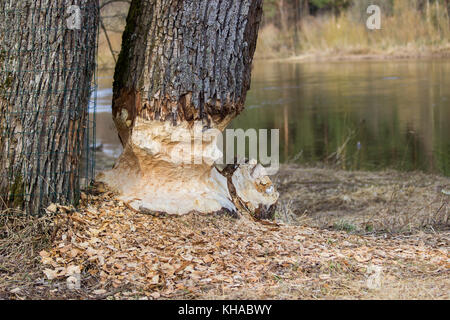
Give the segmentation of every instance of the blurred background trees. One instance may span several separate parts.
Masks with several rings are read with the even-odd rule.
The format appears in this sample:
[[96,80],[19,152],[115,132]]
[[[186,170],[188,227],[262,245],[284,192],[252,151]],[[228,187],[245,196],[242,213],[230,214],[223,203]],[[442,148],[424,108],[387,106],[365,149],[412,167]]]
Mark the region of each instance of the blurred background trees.
[[[425,50],[442,52],[450,47],[450,0],[264,0],[264,12],[262,28],[259,37],[256,58],[282,58],[307,54],[358,54],[387,53],[403,51],[419,55]],[[116,64],[113,55],[117,56],[120,44],[129,4],[129,0],[101,0],[103,28],[100,45],[100,66],[111,68]],[[380,6],[382,14],[382,30],[372,31],[365,28],[368,17],[367,8],[373,4]]]
[[[317,54],[331,52],[349,54],[374,53],[392,51],[399,49],[409,48],[417,52],[427,48],[441,48],[447,46],[450,33],[449,17],[450,11],[450,0],[264,0],[264,24],[260,34],[257,58],[272,58],[292,56],[307,53]],[[366,9],[373,4],[380,6],[382,14],[382,29],[378,32],[372,32],[366,28],[365,23],[369,16]]]

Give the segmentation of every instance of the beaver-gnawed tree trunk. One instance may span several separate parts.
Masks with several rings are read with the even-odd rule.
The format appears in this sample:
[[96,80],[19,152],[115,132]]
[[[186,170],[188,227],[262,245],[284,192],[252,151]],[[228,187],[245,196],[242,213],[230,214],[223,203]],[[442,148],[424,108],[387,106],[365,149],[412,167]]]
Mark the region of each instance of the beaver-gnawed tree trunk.
[[[214,138],[214,132],[221,131],[243,110],[247,91],[250,86],[251,67],[262,11],[262,0],[132,0],[114,79],[113,116],[124,150],[113,170],[100,175],[99,179],[120,193],[122,198],[136,209],[176,214],[182,214],[194,211],[205,213],[215,212],[224,209],[234,212],[240,204],[257,212],[272,212],[278,196],[271,185],[270,179],[252,162],[228,171],[228,179],[212,165],[220,156]],[[188,161],[177,157],[175,150],[181,146],[194,149],[197,142],[201,148],[188,156]]]
[[78,175],[89,101],[91,80],[95,67],[96,41],[99,15],[98,14],[98,0],[0,0],[0,176],[0,208],[9,207],[25,211],[30,214],[36,214],[50,202],[71,203],[78,197],[79,189]]

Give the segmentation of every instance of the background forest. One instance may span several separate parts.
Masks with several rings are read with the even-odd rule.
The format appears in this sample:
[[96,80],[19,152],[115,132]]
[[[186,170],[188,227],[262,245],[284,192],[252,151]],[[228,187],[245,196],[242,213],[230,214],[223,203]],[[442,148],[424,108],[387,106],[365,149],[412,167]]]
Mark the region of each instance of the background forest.
[[[449,25],[450,0],[264,0],[264,10],[263,23],[259,37],[256,58],[280,58],[310,56],[363,55],[393,55],[400,56],[445,55],[450,51],[450,29]],[[127,1],[103,0],[102,14],[104,26],[109,32],[109,45],[103,33],[101,39],[100,66],[113,67],[113,60],[110,52],[110,46],[117,56],[120,47],[121,33],[124,27],[128,5]],[[382,17],[382,28],[376,32],[366,29],[366,21],[370,15],[365,11],[371,3],[380,6]]]

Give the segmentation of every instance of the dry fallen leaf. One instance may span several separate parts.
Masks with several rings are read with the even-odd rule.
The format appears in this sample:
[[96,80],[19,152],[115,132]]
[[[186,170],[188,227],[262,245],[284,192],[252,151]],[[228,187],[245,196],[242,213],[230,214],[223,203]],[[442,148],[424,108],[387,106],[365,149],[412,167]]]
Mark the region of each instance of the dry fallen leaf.
[[56,213],[58,208],[56,204],[53,203],[49,205],[46,209],[47,212],[52,213]]
[[99,289],[92,292],[96,295],[101,295],[106,294],[107,291],[104,289]]
[[363,256],[362,255],[354,254],[354,256],[355,260],[361,263],[364,263],[369,261],[373,258],[369,255]]
[[155,299],[161,298],[159,297],[161,296],[160,293],[156,292],[155,292],[149,295],[151,296],[151,297]]
[[46,275],[49,280],[52,280],[56,278],[57,276],[57,272],[54,270],[48,269],[44,269],[43,271],[45,275]]
[[71,265],[67,267],[66,270],[65,274],[69,276],[77,274],[80,274],[81,272],[81,267],[79,266]]
[[41,262],[43,263],[41,264],[48,265],[54,265],[55,263],[55,262],[52,258],[48,257],[42,257]]
[[215,260],[209,255],[208,255],[204,257],[203,260],[205,263],[209,263]]
[[158,284],[159,282],[159,275],[156,275],[152,277],[150,283],[151,284]]
[[42,251],[41,250],[39,254],[42,258],[46,257],[46,258],[50,256],[50,255],[47,251],[43,250]]
[[182,265],[177,269],[175,270],[175,274],[180,273],[182,271],[192,263],[191,261],[184,261]]

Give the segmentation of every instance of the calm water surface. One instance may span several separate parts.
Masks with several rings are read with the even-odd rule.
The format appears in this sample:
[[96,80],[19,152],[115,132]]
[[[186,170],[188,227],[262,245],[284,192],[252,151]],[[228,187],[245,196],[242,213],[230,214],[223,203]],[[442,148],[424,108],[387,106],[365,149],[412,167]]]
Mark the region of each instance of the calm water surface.
[[[324,161],[337,163],[344,169],[378,170],[385,168],[404,170],[421,170],[450,176],[450,60],[415,60],[404,61],[312,62],[305,63],[256,61],[253,70],[252,87],[248,94],[245,111],[231,124],[231,128],[280,129],[280,161],[312,164]],[[103,151],[98,153],[98,170],[110,166],[122,150],[111,118],[112,71],[100,71],[97,113],[97,140],[103,144]],[[335,155],[339,149],[339,158]]]

